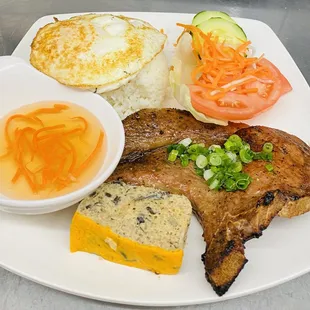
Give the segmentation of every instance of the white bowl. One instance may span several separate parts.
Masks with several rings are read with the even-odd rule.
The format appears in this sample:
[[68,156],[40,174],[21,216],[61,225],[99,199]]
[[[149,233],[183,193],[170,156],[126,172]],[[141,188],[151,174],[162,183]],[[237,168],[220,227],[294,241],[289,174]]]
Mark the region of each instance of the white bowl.
[[110,176],[116,167],[121,157],[124,147],[125,138],[123,125],[119,117],[111,105],[100,96],[87,91],[78,90],[61,85],[56,81],[41,73],[17,57],[4,56],[0,58],[0,117],[2,117],[11,111],[28,104],[41,101],[65,101],[74,103],[87,109],[95,115],[101,123],[104,128],[106,136],[107,149],[104,162],[100,170],[91,182],[84,187],[71,193],[54,198],[38,200],[17,200],[11,199],[0,194],[0,210],[20,214],[39,214],[48,213],[63,209],[76,203],[92,192]]

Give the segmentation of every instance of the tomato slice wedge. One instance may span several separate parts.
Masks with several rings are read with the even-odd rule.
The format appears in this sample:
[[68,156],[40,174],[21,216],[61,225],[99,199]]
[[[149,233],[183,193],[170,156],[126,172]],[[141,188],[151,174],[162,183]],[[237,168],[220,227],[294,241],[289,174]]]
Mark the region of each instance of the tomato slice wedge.
[[195,85],[189,85],[191,96],[191,101],[194,108],[198,111],[208,116],[223,120],[245,120],[250,119],[259,114],[265,111],[274,105],[282,95],[292,90],[291,86],[287,79],[282,74],[277,67],[272,64],[271,62],[264,58],[260,60],[259,64],[268,68],[272,75],[272,79],[275,83],[265,83],[261,81],[256,81],[246,86],[249,88],[258,88],[258,93],[241,94],[231,91],[227,92],[224,97],[217,101],[204,98],[203,93],[205,88]]
[[282,92],[280,96],[281,96],[291,91],[292,89],[292,87],[289,82],[286,78],[274,64],[265,58],[264,58],[260,60],[260,64],[269,68],[276,78],[280,79],[281,84],[282,88]]

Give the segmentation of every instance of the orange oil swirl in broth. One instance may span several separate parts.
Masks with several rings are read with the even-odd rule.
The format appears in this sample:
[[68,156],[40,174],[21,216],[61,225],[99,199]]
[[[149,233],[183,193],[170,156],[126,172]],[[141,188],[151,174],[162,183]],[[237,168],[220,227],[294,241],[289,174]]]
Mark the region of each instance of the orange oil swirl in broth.
[[99,121],[91,112],[76,104],[65,102],[40,102],[23,106],[0,119],[0,193],[7,197],[15,199],[43,199],[57,197],[77,190],[88,184],[96,175],[102,166],[106,150],[106,141],[103,127]]

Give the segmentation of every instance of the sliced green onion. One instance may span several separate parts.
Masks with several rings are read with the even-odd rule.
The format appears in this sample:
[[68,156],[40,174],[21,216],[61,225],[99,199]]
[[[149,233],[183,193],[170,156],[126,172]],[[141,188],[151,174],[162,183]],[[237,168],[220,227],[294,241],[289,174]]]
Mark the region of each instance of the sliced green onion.
[[179,155],[183,154],[186,150],[186,147],[182,144],[178,144],[176,148],[174,148],[178,151],[178,155]]
[[182,140],[178,143],[184,145],[186,147],[188,147],[192,142],[193,141],[189,138],[186,138]]
[[[229,192],[239,190],[244,190],[248,187],[252,180],[248,174],[242,172],[244,164],[250,163],[253,160],[258,160],[271,161],[273,158],[273,147],[272,143],[265,143],[261,152],[253,152],[249,144],[245,142],[237,135],[231,135],[224,144],[224,149],[219,145],[214,144],[207,148],[204,143],[198,143],[192,144],[192,140],[189,138],[184,139],[177,144],[173,144],[167,147],[168,153],[168,160],[173,162],[179,157],[182,167],[188,166],[190,160],[195,162],[194,168],[197,175],[204,177],[210,189],[224,189]],[[273,167],[271,163],[267,163],[265,167],[269,171],[273,171]]]
[[250,180],[248,179],[240,179],[236,181],[236,187],[241,190],[245,190],[249,185],[250,184]]
[[232,179],[230,178],[226,180],[224,184],[226,191],[235,191],[237,189],[236,182]]
[[167,148],[168,155],[172,150],[173,150],[177,148],[178,145],[176,144],[172,144],[173,145],[169,145]]
[[212,168],[210,168],[212,172],[217,173],[219,170],[217,167],[213,166],[210,167]]
[[241,138],[236,135],[233,135],[224,143],[225,149],[229,151],[238,152],[243,145]]
[[220,170],[216,175],[215,178],[220,181],[220,183],[224,180],[225,176],[225,173],[224,172]]
[[261,158],[259,158],[265,161],[271,161],[273,159],[273,155],[274,154],[270,153],[261,152],[260,155]]
[[272,164],[269,163],[265,165],[265,168],[268,169],[266,170],[270,172],[274,170],[274,168]]
[[263,147],[263,152],[267,153],[271,153],[273,150],[273,144],[268,142],[264,144]]
[[176,150],[172,150],[169,154],[168,159],[169,161],[174,162],[177,158],[178,155],[178,151]]
[[235,162],[232,166],[231,170],[233,171],[231,172],[237,173],[242,171],[243,167],[242,163],[239,161]]
[[211,151],[207,148],[205,147],[201,149],[201,154],[207,156],[213,151]]
[[191,154],[197,154],[201,146],[198,144],[192,144],[192,146],[191,144],[187,150],[188,153]]
[[220,156],[221,155],[215,154],[217,153],[213,153],[209,155],[209,161],[210,165],[215,166],[220,166],[222,164],[222,160]]
[[203,155],[199,155],[196,160],[196,164],[198,168],[205,168],[207,166],[208,162],[207,157]]
[[242,148],[248,150],[252,149],[251,148],[249,144],[247,143],[243,143]]
[[228,157],[232,162],[236,162],[237,159],[237,155],[234,153],[229,151],[227,152],[226,153],[226,154]]
[[216,189],[219,185],[220,182],[218,181],[220,180],[214,179],[209,186],[211,190]]
[[205,169],[203,176],[206,181],[207,181],[212,177],[213,177],[215,173],[210,169],[206,170]]
[[225,176],[226,180],[228,178],[233,178],[234,176],[234,174],[228,170],[226,170],[225,172]]
[[242,143],[242,140],[238,135],[234,134],[232,135],[227,139],[230,141],[236,144],[238,144]]
[[189,162],[189,156],[186,154],[182,154],[180,157],[182,167],[184,167],[188,166]]
[[221,149],[221,146],[219,145],[213,144],[215,145],[211,145],[208,149],[211,151],[215,151],[215,149]]
[[220,154],[222,161],[222,165],[225,170],[232,164],[232,161],[229,156],[228,157],[226,153],[223,154]]
[[216,148],[215,151],[215,153],[222,155],[226,154],[225,153],[225,150],[221,148]]
[[253,152],[253,160],[258,160],[262,159],[262,157],[261,152]]
[[203,177],[204,171],[204,170],[197,167],[195,167],[195,171],[197,175]]
[[231,150],[235,147],[235,143],[229,140],[227,140],[224,144],[225,149],[230,151]]
[[238,180],[250,180],[250,176],[248,174],[244,173],[236,173],[235,175],[235,179]]
[[252,162],[252,158],[253,158],[251,154],[248,149],[244,149],[244,148],[240,150],[239,154],[241,161],[245,163],[249,163]]
[[196,161],[196,160],[198,156],[198,154],[192,154],[189,156],[190,160],[195,161]]

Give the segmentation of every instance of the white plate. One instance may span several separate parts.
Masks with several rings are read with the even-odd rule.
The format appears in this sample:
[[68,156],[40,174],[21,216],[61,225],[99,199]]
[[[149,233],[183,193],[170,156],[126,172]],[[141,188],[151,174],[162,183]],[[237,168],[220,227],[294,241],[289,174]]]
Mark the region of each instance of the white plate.
[[[246,242],[246,255],[249,261],[228,292],[222,297],[218,297],[204,277],[204,269],[200,258],[205,246],[201,236],[202,231],[194,217],[189,231],[188,242],[185,251],[184,263],[179,274],[175,276],[158,276],[148,272],[114,264],[85,253],[70,254],[69,249],[69,227],[74,208],[52,214],[33,217],[17,216],[0,213],[0,265],[13,272],[40,283],[66,292],[99,300],[138,305],[182,305],[214,302],[253,293],[282,283],[310,271],[310,243],[305,241],[305,236],[310,236],[310,213],[290,220],[276,218],[260,239]],[[309,142],[310,138],[309,122],[310,112],[310,90],[305,80],[286,49],[268,26],[258,21],[245,19],[236,19],[246,32],[256,48],[257,54],[264,52],[267,57],[276,64],[292,84],[294,91],[282,98],[274,108],[251,122],[251,124],[262,124],[282,129],[294,134]],[[164,13],[130,13],[122,14],[143,19],[151,23],[158,28],[164,28],[169,37],[166,52],[169,57],[173,49],[173,44],[181,29],[175,26],[176,22],[190,23],[193,15]],[[42,18],[35,23],[15,50],[14,55],[28,60],[31,42],[37,30],[48,22],[52,22],[52,16]],[[72,15],[55,15],[60,19],[68,18]]]

